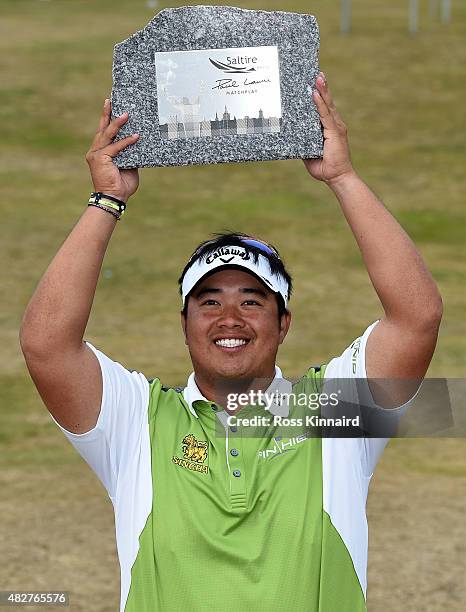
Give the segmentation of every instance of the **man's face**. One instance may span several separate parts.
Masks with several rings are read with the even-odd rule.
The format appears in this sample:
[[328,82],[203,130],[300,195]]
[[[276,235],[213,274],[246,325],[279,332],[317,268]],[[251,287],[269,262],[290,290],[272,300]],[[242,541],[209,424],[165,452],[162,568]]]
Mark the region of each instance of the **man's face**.
[[196,375],[209,380],[265,378],[275,376],[275,361],[278,348],[286,336],[291,320],[291,314],[284,314],[279,321],[276,295],[268,289],[252,275],[244,271],[233,269],[226,269],[213,274],[199,284],[189,297],[188,312],[186,318],[182,315],[182,325]]

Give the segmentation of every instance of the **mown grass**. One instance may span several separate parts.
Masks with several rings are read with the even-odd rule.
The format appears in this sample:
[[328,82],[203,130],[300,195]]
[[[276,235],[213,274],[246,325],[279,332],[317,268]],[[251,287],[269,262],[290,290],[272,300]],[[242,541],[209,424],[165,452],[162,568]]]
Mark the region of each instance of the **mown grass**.
[[[188,168],[148,169],[141,171],[142,184],[109,248],[88,334],[108,352],[137,368],[149,369],[169,382],[182,381],[190,365],[179,332],[176,278],[192,248],[209,233],[223,228],[239,228],[262,235],[279,246],[295,278],[294,323],[290,338],[282,350],[281,363],[297,374],[312,361],[324,360],[339,351],[381,312],[351,235],[331,194],[307,175],[300,161]],[[337,4],[317,0],[310,6],[303,2],[287,3],[286,10],[311,11],[319,18],[321,30],[321,65],[326,71],[339,108],[349,127],[355,165],[415,240],[439,284],[445,299],[445,318],[430,375],[463,376],[466,350],[464,344],[465,217],[464,204],[464,82],[460,75],[466,58],[465,29],[466,7],[456,4],[450,26],[428,19],[424,10],[418,36],[407,34],[405,1],[353,3],[353,33],[340,37]],[[21,376],[24,371],[16,334],[24,307],[44,269],[83,209],[91,185],[84,159],[104,100],[111,88],[112,45],[145,25],[154,12],[143,2],[1,1],[4,23],[0,47],[4,64],[0,111],[2,126],[0,179],[2,191],[3,220],[1,230],[4,263],[0,275],[4,291],[0,324],[5,339],[1,348],[5,374]],[[280,2],[262,2],[261,8],[284,9]],[[124,302],[124,314],[108,307]],[[243,1],[240,5],[252,9],[259,5]]]
[[[294,328],[282,351],[281,362],[297,374],[311,361],[324,359],[340,350],[381,312],[351,235],[330,192],[307,176],[300,161],[270,163],[142,170],[142,184],[112,242],[103,268],[111,271],[102,277],[89,330],[109,353],[140,368],[148,368],[170,382],[183,380],[189,364],[179,331],[176,278],[193,246],[211,232],[224,228],[239,228],[262,235],[279,246],[295,277]],[[287,3],[286,10],[311,11],[319,18],[321,30],[321,66],[326,70],[338,106],[349,127],[355,164],[418,244],[445,296],[446,312],[437,352],[430,370],[431,375],[464,375],[464,268],[466,224],[464,206],[464,84],[460,74],[466,58],[464,5],[455,6],[451,25],[429,20],[424,10],[418,36],[407,34],[405,1],[353,3],[353,34],[340,37],[337,5],[316,0],[311,7],[305,2]],[[5,373],[17,375],[24,371],[16,338],[22,312],[42,272],[79,215],[91,186],[84,158],[104,100],[111,88],[112,45],[146,24],[153,12],[144,2],[2,1],[4,32],[0,41],[5,77],[1,82],[2,157],[1,172],[3,222],[0,230],[5,262],[0,278],[5,289],[0,324],[6,340],[1,346]],[[124,315],[109,314],[108,303],[125,303]],[[284,9],[279,2],[264,2],[260,8]],[[258,6],[246,2],[239,4],[250,9]]]
[[[171,384],[183,383],[191,365],[179,329],[177,277],[194,246],[215,230],[236,228],[263,236],[280,249],[295,278],[295,294],[291,302],[295,322],[278,360],[288,375],[299,375],[309,364],[323,362],[342,351],[365,327],[382,313],[352,237],[331,193],[308,176],[299,160],[283,162],[142,170],[140,189],[113,238],[103,268],[87,338],[115,359]],[[144,1],[102,0],[0,0],[2,15],[0,105],[0,179],[2,220],[0,234],[2,250],[1,285],[0,466],[7,482],[18,470],[28,478],[30,498],[41,508],[39,484],[33,478],[40,465],[59,476],[72,473],[78,459],[50,421],[26,373],[17,338],[22,313],[39,278],[85,206],[91,186],[84,155],[93,137],[103,101],[110,93],[113,45],[144,26],[155,13]],[[407,1],[361,0],[353,3],[353,33],[347,37],[339,35],[339,1],[237,2],[242,7],[313,12],[318,18],[321,30],[321,65],[326,72],[338,107],[348,125],[355,166],[412,236],[429,265],[444,297],[445,311],[438,348],[429,372],[433,376],[465,377],[466,298],[465,125],[466,4],[455,2],[450,26],[429,19],[423,2],[419,34],[412,36],[407,33]],[[431,442],[415,441],[393,444],[382,461],[375,485],[382,499],[400,472],[400,485],[410,489],[409,479],[431,479],[433,489],[451,477],[451,490],[458,492],[458,478],[464,477],[464,443],[452,440],[445,455]],[[375,601],[382,597],[387,585],[376,585]],[[71,483],[66,491],[71,503],[77,497]],[[381,521],[382,507],[377,506],[373,522]],[[159,8],[187,3],[161,2]]]

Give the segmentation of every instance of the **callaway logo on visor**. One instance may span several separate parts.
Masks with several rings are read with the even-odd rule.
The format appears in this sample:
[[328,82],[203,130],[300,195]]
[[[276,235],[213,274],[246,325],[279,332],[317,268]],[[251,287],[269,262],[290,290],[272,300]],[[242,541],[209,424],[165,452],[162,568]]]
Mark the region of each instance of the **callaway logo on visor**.
[[216,251],[212,254],[207,257],[205,261],[207,265],[213,264],[218,257],[223,263],[228,264],[233,260],[235,256],[240,257],[243,261],[251,259],[249,253],[242,247],[221,247]]
[[[286,308],[288,301],[289,286],[286,280],[282,275],[276,274],[271,271],[269,261],[264,255],[258,254],[257,264],[247,250],[240,246],[231,245],[218,248],[204,260],[197,259],[191,266],[186,273],[182,285],[182,296],[184,305],[187,296],[199,281],[207,274],[211,273],[213,269],[231,266],[242,268],[252,273],[265,283],[271,290],[281,295]],[[267,245],[254,239],[245,239],[244,243],[249,246],[253,246],[277,257],[276,251]]]

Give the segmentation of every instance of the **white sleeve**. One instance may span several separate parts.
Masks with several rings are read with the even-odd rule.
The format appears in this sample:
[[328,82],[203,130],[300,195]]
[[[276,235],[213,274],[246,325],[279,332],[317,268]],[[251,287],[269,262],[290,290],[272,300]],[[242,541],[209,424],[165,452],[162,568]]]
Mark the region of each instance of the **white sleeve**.
[[141,440],[141,431],[148,418],[149,384],[143,374],[127,370],[120,364],[113,361],[90,344],[86,343],[96,356],[100,365],[103,383],[103,392],[99,416],[95,427],[86,433],[78,434],[68,431],[52,418],[78,452],[94,471],[105,487],[110,498],[114,501],[118,480],[130,458],[136,452]]
[[[325,372],[325,381],[332,379],[338,379],[346,381],[345,390],[345,395],[352,394],[352,398],[345,397],[345,401],[350,401],[361,406],[366,406],[379,413],[380,418],[386,422],[390,422],[396,425],[401,417],[406,411],[419,390],[417,390],[413,397],[400,407],[392,409],[385,409],[377,405],[374,400],[367,380],[366,363],[366,346],[368,337],[379,321],[376,321],[369,326],[361,337],[357,338],[340,356],[333,359],[329,362]],[[365,437],[359,439],[362,445],[361,450],[361,462],[364,475],[370,478],[389,438]],[[354,386],[348,383],[349,379],[354,379]]]

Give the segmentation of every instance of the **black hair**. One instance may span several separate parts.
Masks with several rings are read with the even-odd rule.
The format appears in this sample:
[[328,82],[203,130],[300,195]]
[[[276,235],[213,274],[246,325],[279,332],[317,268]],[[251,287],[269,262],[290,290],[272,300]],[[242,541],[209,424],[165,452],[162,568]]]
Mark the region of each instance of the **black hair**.
[[[223,233],[217,233],[213,234],[214,238],[202,242],[194,251],[182,272],[178,281],[180,293],[182,295],[182,283],[187,272],[195,261],[204,260],[218,249],[227,246],[239,246],[244,248],[252,257],[256,264],[260,255],[264,256],[268,261],[272,274],[283,277],[286,281],[288,285],[288,300],[290,299],[292,291],[292,278],[285,266],[277,250],[273,245],[266,243],[278,255],[275,255],[252,245],[243,243],[244,239],[256,240],[258,239],[245,233],[228,231]],[[288,312],[282,296],[276,293],[279,319]],[[189,298],[188,295],[183,308],[184,317],[187,315],[187,310]]]

